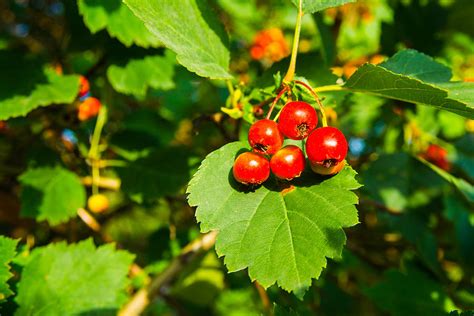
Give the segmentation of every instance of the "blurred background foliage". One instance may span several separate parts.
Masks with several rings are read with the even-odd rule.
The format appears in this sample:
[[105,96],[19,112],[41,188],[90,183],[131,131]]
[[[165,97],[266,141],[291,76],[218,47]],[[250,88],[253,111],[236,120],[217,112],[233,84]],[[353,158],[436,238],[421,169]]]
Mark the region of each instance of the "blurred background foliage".
[[[273,96],[276,72],[285,72],[297,12],[289,0],[215,0],[210,2],[229,32],[231,53],[231,71],[243,96],[236,108],[224,82],[204,79],[177,64],[174,53],[164,48],[120,0],[88,0],[68,1],[44,0],[8,0],[0,2],[0,113],[13,103],[27,107],[38,99],[62,104],[36,110],[0,123],[0,234],[21,240],[19,254],[13,265],[14,277],[10,282],[14,292],[23,265],[20,255],[31,248],[62,240],[75,242],[91,236],[97,245],[112,242],[136,256],[128,292],[141,288],[152,277],[163,271],[183,247],[199,235],[199,229],[185,195],[186,184],[206,154],[230,141],[244,138],[250,122],[263,114],[253,109]],[[332,92],[324,94],[332,125],[339,126],[348,138],[350,147],[349,162],[357,171],[364,186],[360,191],[359,225],[347,230],[348,244],[341,261],[330,261],[321,278],[300,299],[273,286],[264,294],[249,279],[245,271],[229,274],[212,250],[185,267],[181,273],[160,292],[159,298],[148,307],[145,315],[258,315],[278,304],[275,314],[295,312],[304,315],[442,315],[454,310],[474,310],[474,214],[472,188],[474,181],[474,121],[437,109],[355,93]],[[404,48],[413,48],[452,68],[453,80],[474,81],[474,2],[470,0],[360,0],[354,3],[304,16],[297,72],[318,86],[332,84],[350,77],[359,66],[367,62],[378,63]],[[90,83],[90,93],[108,107],[108,120],[102,133],[100,152],[111,164],[101,170],[101,190],[109,199],[110,207],[106,212],[94,215],[102,229],[93,232],[76,214],[76,208],[91,194],[90,181],[91,171],[86,159],[96,120],[79,121],[77,117],[77,75],[84,75]],[[66,214],[52,214],[52,205],[42,205],[39,210],[35,187],[47,185],[52,179],[48,169],[73,180],[50,194],[61,194]],[[10,315],[18,306],[12,295],[2,305],[0,314]],[[262,41],[273,43],[270,50]],[[274,30],[262,35],[261,30]]]

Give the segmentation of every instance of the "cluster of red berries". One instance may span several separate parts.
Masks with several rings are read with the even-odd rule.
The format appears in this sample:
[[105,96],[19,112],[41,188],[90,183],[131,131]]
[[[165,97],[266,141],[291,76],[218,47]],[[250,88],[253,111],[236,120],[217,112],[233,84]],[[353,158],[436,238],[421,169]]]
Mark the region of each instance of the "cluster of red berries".
[[248,140],[253,150],[239,155],[234,162],[233,175],[237,182],[248,185],[258,185],[266,181],[269,177],[271,171],[278,179],[291,180],[300,176],[305,168],[306,162],[304,153],[298,146],[292,145],[283,146],[284,137],[295,140],[306,140],[305,151],[312,170],[318,174],[329,175],[338,173],[345,165],[344,161],[348,150],[348,145],[344,135],[338,128],[326,126],[317,128],[318,118],[316,111],[310,104],[300,101],[294,101],[286,104],[281,111],[278,122],[268,119],[259,120],[250,127]]
[[101,102],[97,98],[90,96],[90,85],[88,81],[84,76],[80,76],[80,89],[78,95],[81,102],[78,107],[78,119],[81,121],[85,121],[98,115],[99,111],[101,107]]

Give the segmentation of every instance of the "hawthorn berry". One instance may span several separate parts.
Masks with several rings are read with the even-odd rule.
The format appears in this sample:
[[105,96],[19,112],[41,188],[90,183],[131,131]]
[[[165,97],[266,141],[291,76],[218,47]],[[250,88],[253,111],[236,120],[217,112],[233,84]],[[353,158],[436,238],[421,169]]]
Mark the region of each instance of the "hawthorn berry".
[[270,166],[271,170],[275,176],[281,179],[292,180],[292,179],[300,176],[305,167],[305,157],[301,149],[294,145],[287,145],[279,150],[270,160]]
[[448,158],[448,153],[446,149],[438,145],[434,144],[430,144],[428,148],[425,153],[421,155],[423,158],[439,167],[440,168],[444,170],[449,171],[451,167],[450,161],[449,163]]
[[250,53],[251,57],[255,60],[262,60],[265,62],[269,63],[278,61],[289,55],[290,49],[282,31],[276,27],[271,29],[263,30],[257,33],[255,37],[252,45],[250,48]]
[[278,126],[282,134],[290,139],[299,140],[306,138],[316,127],[318,122],[318,117],[315,109],[308,103],[300,101],[294,101],[286,104],[281,111],[278,122]]
[[270,164],[268,160],[263,156],[257,153],[251,152],[244,152],[238,156],[234,163],[233,170],[233,175],[236,181],[246,185],[258,185],[266,181],[270,174]]
[[314,130],[309,136],[306,143],[306,153],[310,162],[313,171],[322,174],[333,174],[339,172],[345,164],[343,163],[348,151],[348,145],[345,137],[341,131],[334,127],[322,127]]
[[88,93],[90,89],[90,85],[89,82],[86,77],[82,76],[80,76],[79,80],[80,82],[79,97],[83,97],[84,96]]
[[91,196],[90,196],[88,200],[88,206],[89,210],[95,213],[101,213],[105,211],[109,208],[109,201],[107,197],[105,195],[101,194],[95,194]]
[[278,151],[281,147],[284,140],[283,136],[279,130],[277,123],[271,120],[267,119],[263,119],[256,122],[250,127],[248,135],[248,140],[250,144],[254,151],[258,153],[272,155]]
[[78,118],[80,121],[84,121],[96,116],[99,112],[101,106],[101,102],[96,98],[92,97],[89,97],[79,104],[78,111]]

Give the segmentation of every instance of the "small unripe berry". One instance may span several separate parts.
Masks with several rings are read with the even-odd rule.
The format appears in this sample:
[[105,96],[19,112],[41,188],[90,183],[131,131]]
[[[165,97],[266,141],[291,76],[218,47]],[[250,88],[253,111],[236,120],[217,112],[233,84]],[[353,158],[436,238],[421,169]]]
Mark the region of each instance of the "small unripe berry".
[[263,154],[272,155],[278,151],[281,147],[284,139],[278,128],[277,123],[271,120],[267,119],[263,119],[256,122],[250,127],[248,135],[248,139],[249,143],[255,152]]
[[88,200],[88,206],[89,210],[95,213],[101,213],[105,211],[109,208],[109,201],[107,197],[105,195],[101,194],[95,194],[91,196],[90,196]]
[[270,174],[270,165],[268,160],[263,156],[259,154],[252,152],[244,152],[238,156],[234,163],[233,170],[233,175],[236,181],[246,185],[258,185],[266,181]]
[[318,121],[318,117],[314,108],[308,103],[300,101],[294,101],[286,104],[281,111],[278,123],[279,128],[283,135],[291,139],[300,140],[305,138],[316,128]]
[[280,149],[271,159],[270,164],[271,170],[275,176],[281,179],[292,180],[292,179],[300,176],[305,167],[305,157],[301,149],[294,145],[289,145]]

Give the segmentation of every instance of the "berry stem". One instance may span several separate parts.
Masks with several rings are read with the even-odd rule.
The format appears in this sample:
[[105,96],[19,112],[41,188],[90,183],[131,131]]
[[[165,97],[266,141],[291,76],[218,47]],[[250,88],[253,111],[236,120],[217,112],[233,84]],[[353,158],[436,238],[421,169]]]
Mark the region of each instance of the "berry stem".
[[285,93],[289,90],[288,86],[285,85],[280,91],[277,96],[274,100],[266,116],[266,119],[270,119],[271,115],[276,104],[281,98],[284,94]]
[[304,13],[302,9],[302,0],[299,0],[298,8],[298,12],[295,30],[293,42],[292,53],[289,67],[287,72],[283,80],[283,83],[288,83],[292,81],[294,77],[296,65],[296,61],[297,57],[299,43],[301,27],[301,23]]
[[342,86],[337,84],[335,85],[327,85],[318,87],[313,89],[316,93],[322,92],[333,91],[340,91],[346,89]]
[[92,193],[97,195],[99,191],[98,184],[100,177],[99,165],[100,153],[99,147],[101,135],[104,126],[107,120],[107,109],[105,105],[103,105],[100,110],[97,118],[96,123],[92,137],[91,142],[90,151],[89,149],[88,157],[91,161],[92,167]]
[[300,85],[307,89],[312,95],[315,99],[318,105],[322,115],[322,123],[323,127],[324,127],[328,126],[326,114],[323,106],[321,101],[319,97],[316,93],[312,87],[304,82],[296,80],[295,83]]

